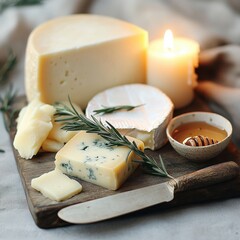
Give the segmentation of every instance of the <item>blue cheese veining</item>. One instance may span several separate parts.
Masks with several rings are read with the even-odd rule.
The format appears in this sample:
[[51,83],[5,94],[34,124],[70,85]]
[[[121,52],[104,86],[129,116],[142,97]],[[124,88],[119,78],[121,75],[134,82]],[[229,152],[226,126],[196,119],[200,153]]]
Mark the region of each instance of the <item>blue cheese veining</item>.
[[[99,135],[82,131],[75,136],[57,153],[55,162],[56,168],[60,169],[63,173],[80,178],[81,179],[112,190],[118,189],[130,175],[131,175],[138,165],[133,159],[137,159],[137,157],[129,148],[120,146],[112,146]],[[129,141],[135,141],[139,149],[144,149],[144,146],[143,142],[137,139],[129,137]]]

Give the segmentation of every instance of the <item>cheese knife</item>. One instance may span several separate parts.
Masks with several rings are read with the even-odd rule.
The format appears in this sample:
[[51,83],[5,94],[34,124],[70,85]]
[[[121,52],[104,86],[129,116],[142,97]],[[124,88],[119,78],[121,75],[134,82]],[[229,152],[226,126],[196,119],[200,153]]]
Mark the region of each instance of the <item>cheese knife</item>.
[[67,222],[75,224],[85,224],[97,222],[109,219],[139,210],[165,202],[168,202],[174,199],[174,193],[203,187],[219,183],[233,179],[239,174],[239,167],[234,161],[230,161],[207,167],[189,174],[182,176],[170,181],[154,185],[109,196],[69,206],[62,209],[58,212],[58,217]]

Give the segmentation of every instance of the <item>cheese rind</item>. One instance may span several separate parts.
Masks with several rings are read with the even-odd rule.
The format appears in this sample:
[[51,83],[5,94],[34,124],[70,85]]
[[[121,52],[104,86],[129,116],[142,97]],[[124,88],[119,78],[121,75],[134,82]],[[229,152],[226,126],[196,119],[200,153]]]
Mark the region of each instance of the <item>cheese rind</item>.
[[81,192],[82,191],[82,187],[80,183],[75,180],[71,179],[67,176],[63,174],[60,170],[56,169],[54,170],[44,174],[39,177],[32,179],[31,184],[32,187],[38,191],[39,191],[46,197],[52,199],[50,200],[58,201],[62,201],[72,197],[73,196]]
[[91,98],[99,92],[111,87],[128,83],[146,82],[146,51],[148,43],[148,39],[147,32],[140,28],[129,23],[107,17],[83,14],[58,18],[45,23],[34,30],[29,37],[26,54],[26,62],[25,67],[26,77],[25,81],[27,98],[30,100],[40,93],[40,99],[44,102],[52,104],[56,101],[61,101],[66,100],[70,95],[72,101],[77,103],[84,109]]
[[[98,94],[91,99],[86,109],[86,117],[91,118],[92,114],[96,118],[104,123],[107,121],[117,128],[121,134],[130,136],[141,140],[144,142],[145,148],[149,148],[153,150],[156,150],[162,147],[167,141],[166,128],[173,115],[173,104],[169,98],[162,92],[158,89],[154,87],[142,84],[130,84],[111,88]],[[108,114],[101,115],[101,114],[95,115],[94,110],[100,109],[104,106],[111,107],[120,105],[143,105],[130,111],[119,111]]]
[[[114,190],[118,189],[130,175],[131,175],[138,165],[137,163],[133,162],[133,159],[139,159],[129,148],[120,146],[110,146],[108,142],[98,135],[93,133],[88,133],[81,131],[76,135],[56,154],[55,166],[63,172],[67,174],[109,189]],[[144,149],[144,145],[142,141],[129,137],[129,141],[135,141],[139,149]]]
[[52,128],[52,118],[55,111],[54,107],[43,103],[38,100],[39,99],[35,99],[27,105],[22,111],[19,115],[20,116],[18,122],[17,131],[13,143],[14,147],[19,151],[20,156],[26,159],[29,159],[36,155],[45,139],[46,139],[49,133]]

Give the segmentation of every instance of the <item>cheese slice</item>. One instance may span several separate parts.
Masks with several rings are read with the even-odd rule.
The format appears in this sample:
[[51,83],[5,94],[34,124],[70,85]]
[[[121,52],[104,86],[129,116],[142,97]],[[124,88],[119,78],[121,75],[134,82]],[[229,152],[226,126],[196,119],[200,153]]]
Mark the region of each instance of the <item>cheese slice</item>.
[[53,121],[53,126],[50,132],[49,131],[48,139],[56,141],[60,143],[65,143],[69,141],[78,131],[67,131],[62,129],[62,128],[64,124],[60,122],[54,122],[54,118]]
[[[55,116],[53,119],[53,126],[47,138],[47,140],[53,140],[49,142],[52,142],[53,144],[53,141],[61,143],[63,144],[69,141],[72,137],[78,133],[78,131],[67,131],[62,129],[62,128],[64,124],[61,122],[55,122]],[[72,104],[75,109],[79,114],[83,114],[82,110],[81,109],[77,104],[73,103]],[[69,102],[61,102],[61,104],[62,104],[70,108],[71,108],[71,106]],[[48,145],[49,141],[45,144],[45,146],[49,146],[52,144]]]
[[65,144],[54,140],[48,139],[46,139],[42,144],[42,149],[47,152],[58,152],[64,145]]
[[[145,145],[145,148],[149,148],[153,150],[156,150],[162,147],[167,141],[166,128],[173,115],[173,104],[167,95],[158,89],[154,87],[142,84],[130,84],[116,87],[103,91],[92,98],[88,104],[86,111],[86,115],[89,119],[93,115],[104,123],[108,121],[123,134],[134,137],[143,141]],[[103,108],[103,106],[111,107],[120,105],[143,105],[130,111],[118,111],[110,114],[100,115],[102,114],[95,115],[94,110]]]
[[58,18],[45,23],[36,28],[29,37],[26,51],[25,78],[26,93],[29,101],[39,94],[42,101],[51,104],[57,101],[67,100],[69,95],[72,101],[80,105],[82,109],[85,109],[88,102],[94,95],[107,88],[128,83],[144,83],[146,80],[146,51],[148,43],[148,37],[147,32],[136,26],[126,22],[108,17],[84,14],[80,14]]
[[[58,152],[64,145],[67,142],[80,131],[67,131],[61,128],[65,125],[61,122],[57,122],[54,120],[56,120],[54,116],[52,122],[53,126],[51,130],[48,135],[47,139],[42,143],[42,149],[47,152]],[[83,114],[82,110],[81,109],[77,104],[73,103],[72,104],[75,109],[79,114]],[[71,106],[69,102],[61,102],[61,104],[63,104],[68,107],[72,107]]]
[[[131,175],[138,165],[137,163],[133,162],[133,159],[139,159],[129,148],[120,146],[110,146],[108,142],[98,135],[93,133],[86,133],[85,131],[81,131],[71,139],[56,155],[55,166],[63,172],[69,175],[74,176],[91,183],[104,187],[108,189],[115,190],[119,188],[130,175]],[[129,141],[135,141],[139,149],[143,149],[144,145],[142,141],[129,137]]]
[[63,174],[60,170],[56,169],[54,170],[44,174],[37,178],[32,179],[31,184],[32,187],[38,191],[39,191],[46,197],[52,199],[50,200],[58,201],[62,201],[72,197],[73,196],[81,192],[82,191],[82,187],[80,183],[78,181],[71,179],[67,176]]
[[28,106],[26,106],[22,108],[18,115],[17,120],[16,118],[17,126],[17,130],[19,128],[20,124],[21,120],[22,122],[23,117],[25,114],[27,110]]
[[52,118],[55,111],[54,107],[47,104],[42,103],[36,98],[31,102],[24,108],[22,110],[19,115],[17,130],[14,140],[13,145],[18,151],[21,157],[28,159],[32,158],[38,152],[41,147],[42,143],[44,142],[52,128]]

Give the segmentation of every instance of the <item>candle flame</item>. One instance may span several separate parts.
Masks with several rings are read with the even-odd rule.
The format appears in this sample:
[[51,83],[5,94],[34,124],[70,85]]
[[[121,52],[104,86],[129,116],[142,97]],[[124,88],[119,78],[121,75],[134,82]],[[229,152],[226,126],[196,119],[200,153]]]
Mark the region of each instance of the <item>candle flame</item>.
[[173,48],[173,39],[174,41],[173,36],[173,34],[171,30],[169,29],[167,30],[166,31],[164,35],[164,39],[163,43],[164,45],[164,49],[168,50],[172,50]]

